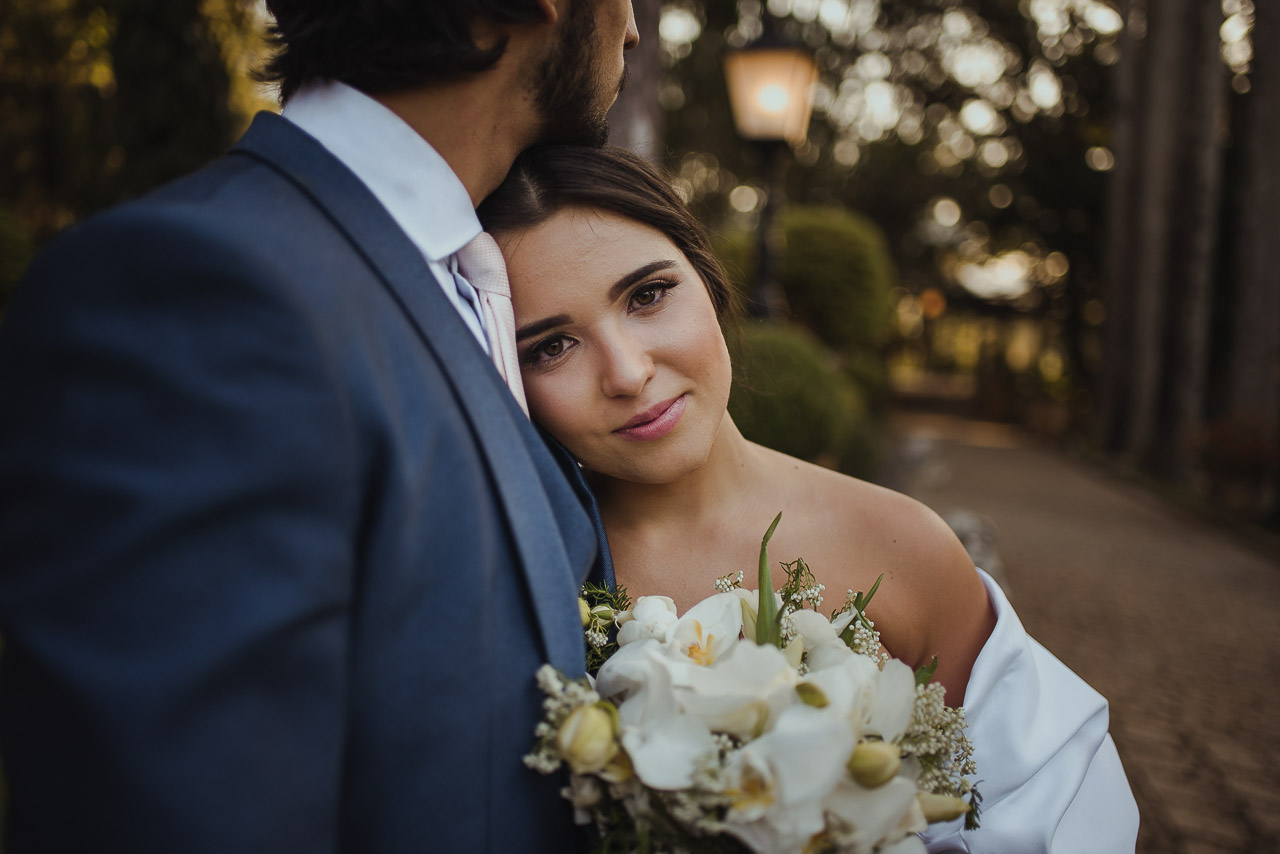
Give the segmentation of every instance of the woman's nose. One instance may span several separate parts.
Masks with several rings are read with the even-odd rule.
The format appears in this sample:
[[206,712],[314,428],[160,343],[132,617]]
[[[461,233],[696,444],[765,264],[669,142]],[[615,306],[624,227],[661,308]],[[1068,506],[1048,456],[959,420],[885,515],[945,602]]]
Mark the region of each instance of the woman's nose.
[[629,336],[616,335],[605,348],[600,380],[602,392],[608,397],[635,396],[641,393],[654,373],[654,363],[647,350],[640,342]]

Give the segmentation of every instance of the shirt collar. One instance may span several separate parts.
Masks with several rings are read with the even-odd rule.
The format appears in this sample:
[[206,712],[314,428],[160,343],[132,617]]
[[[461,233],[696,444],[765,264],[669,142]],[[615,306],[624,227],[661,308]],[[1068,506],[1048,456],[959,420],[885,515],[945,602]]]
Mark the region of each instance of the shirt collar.
[[456,252],[482,231],[467,189],[436,150],[396,114],[372,98],[341,82],[331,81],[306,85],[291,96],[281,114],[314,138],[359,178],[430,261],[441,262]]

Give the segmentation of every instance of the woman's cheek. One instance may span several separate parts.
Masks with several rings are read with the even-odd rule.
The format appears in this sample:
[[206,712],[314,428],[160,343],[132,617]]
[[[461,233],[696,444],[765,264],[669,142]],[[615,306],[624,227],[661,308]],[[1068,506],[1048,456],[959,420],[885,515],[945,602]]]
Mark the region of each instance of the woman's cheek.
[[526,396],[529,403],[531,418],[567,447],[574,448],[577,438],[588,430],[587,418],[592,411],[589,398],[589,389],[585,387],[586,380],[570,365],[565,365],[549,373],[525,372],[524,381]]

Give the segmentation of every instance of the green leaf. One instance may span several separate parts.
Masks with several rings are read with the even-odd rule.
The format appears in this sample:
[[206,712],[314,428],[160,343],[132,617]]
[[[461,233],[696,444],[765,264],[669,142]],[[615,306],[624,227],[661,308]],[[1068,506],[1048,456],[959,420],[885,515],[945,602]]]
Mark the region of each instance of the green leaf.
[[862,599],[861,606],[864,610],[870,603],[877,591],[884,576],[882,572],[873,584],[866,596]]
[[768,556],[767,546],[779,523],[782,515],[781,510],[774,519],[763,537],[759,556],[758,579],[758,597],[756,642],[761,645],[770,644],[781,647],[781,639],[777,605],[774,598]]
[[917,686],[923,686],[928,684],[932,679],[938,665],[938,659],[935,654],[930,663],[921,667],[915,671],[915,682]]
[[873,626],[867,618],[865,612],[870,603],[877,591],[884,576],[882,572],[865,596],[860,590],[854,598],[854,607],[857,613],[857,619],[867,630],[873,630]]
[[965,818],[964,830],[975,830],[979,828],[980,824],[980,805],[983,799],[976,787],[969,791],[968,801],[970,809]]

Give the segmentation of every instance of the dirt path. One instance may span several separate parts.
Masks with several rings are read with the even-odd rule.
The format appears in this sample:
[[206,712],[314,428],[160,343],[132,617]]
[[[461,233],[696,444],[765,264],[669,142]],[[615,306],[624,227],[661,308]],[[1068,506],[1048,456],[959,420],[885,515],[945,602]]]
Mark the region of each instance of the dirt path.
[[894,484],[946,516],[968,510],[968,523],[992,533],[1011,599],[1030,633],[1111,700],[1113,733],[1144,817],[1138,850],[1144,854],[1280,851],[1280,551],[1274,543],[1208,523],[1121,480],[1046,447],[1010,427],[915,414],[896,421],[900,464]]

